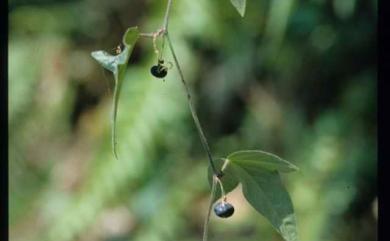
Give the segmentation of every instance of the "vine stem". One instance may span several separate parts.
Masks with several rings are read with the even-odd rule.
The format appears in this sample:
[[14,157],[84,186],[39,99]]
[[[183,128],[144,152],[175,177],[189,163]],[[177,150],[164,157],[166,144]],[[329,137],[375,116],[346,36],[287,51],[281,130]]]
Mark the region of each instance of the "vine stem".
[[164,18],[163,26],[163,30],[166,32],[168,29],[169,18],[172,5],[173,0],[168,0],[167,6]]
[[209,203],[208,212],[204,222],[203,241],[207,241],[208,237],[208,229],[213,202],[215,197],[217,182],[220,182],[221,188],[224,194],[222,184],[219,179],[223,172],[218,172],[214,163],[208,142],[206,137],[201,126],[198,116],[195,109],[193,105],[189,87],[184,78],[184,75],[175,52],[172,42],[168,33],[168,28],[169,18],[171,10],[173,0],[168,0],[167,6],[165,14],[162,28],[163,40],[163,47],[166,37],[170,51],[174,60],[174,63],[177,69],[182,83],[187,96],[187,100],[192,117],[195,123],[196,128],[198,132],[202,145],[207,154],[209,161],[210,166],[213,172],[213,179],[212,183],[210,199]]
[[216,188],[218,180],[218,177],[215,175],[213,175],[213,179],[212,183],[211,192],[209,203],[208,211],[206,216],[205,219],[204,223],[203,236],[202,241],[207,241],[208,237],[208,229],[210,218],[212,208],[214,199],[215,198]]
[[194,119],[195,125],[199,135],[204,150],[206,151],[210,166],[213,172],[213,182],[211,188],[211,192],[209,205],[203,228],[203,241],[207,241],[209,224],[210,220],[211,210],[213,206],[213,202],[215,197],[217,183],[220,183],[222,192],[224,193],[223,189],[222,184],[219,179],[223,172],[219,172],[215,166],[208,142],[206,137],[204,133],[197,114],[193,104],[191,95],[190,90],[187,83],[184,79],[184,75],[178,60],[171,40],[169,36],[168,31],[169,16],[171,11],[172,5],[173,0],[168,0],[167,8],[165,12],[164,21],[162,28],[158,31],[152,34],[143,34],[144,37],[155,37],[157,33],[158,35],[163,34],[163,45],[166,37],[168,44],[170,50],[176,67],[178,72],[185,91],[187,95],[187,99],[188,105],[191,111],[192,119]]
[[219,176],[220,174],[217,170],[214,163],[208,143],[200,123],[194,107],[192,103],[192,99],[189,88],[184,78],[184,76],[176,55],[174,49],[173,45],[171,41],[168,33],[166,31],[165,35],[167,39],[169,47],[173,57],[175,65],[179,73],[180,78],[185,90],[186,91],[188,104],[194,121],[201,140],[203,147],[207,153],[210,165],[214,174],[214,175]]
[[192,99],[189,88],[186,82],[178,60],[174,50],[174,48],[169,36],[168,32],[168,28],[169,18],[172,6],[173,0],[168,0],[167,7],[165,12],[163,25],[162,28],[155,32],[151,33],[141,33],[140,36],[142,37],[155,39],[157,35],[158,36],[163,35],[163,42],[162,44],[164,47],[165,37],[168,41],[169,47],[173,57],[175,65],[178,70],[181,80],[187,95],[187,99],[190,110],[202,143],[202,145],[207,154],[209,161],[211,167],[214,174],[218,177],[222,176],[222,172],[217,171],[211,153],[210,148],[202,128],[198,117],[195,109],[192,103]]
[[165,12],[163,25],[161,29],[153,33],[141,33],[140,35],[141,37],[152,38],[154,39],[161,34],[163,35],[163,46],[165,41],[165,37],[168,40],[169,48],[173,56],[175,65],[179,73],[180,78],[186,92],[188,104],[197,130],[201,140],[202,145],[207,154],[209,161],[209,163],[215,176],[219,177],[223,174],[217,170],[215,166],[207,139],[204,133],[195,109],[192,103],[192,99],[189,88],[184,78],[184,76],[178,60],[174,50],[174,48],[169,36],[168,32],[168,28],[169,18],[172,6],[173,0],[168,0],[167,7]]

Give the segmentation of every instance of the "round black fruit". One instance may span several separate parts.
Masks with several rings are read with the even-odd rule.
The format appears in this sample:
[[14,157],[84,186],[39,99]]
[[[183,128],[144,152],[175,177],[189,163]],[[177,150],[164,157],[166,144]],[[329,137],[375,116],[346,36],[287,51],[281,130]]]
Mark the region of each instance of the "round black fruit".
[[232,216],[232,215],[234,212],[234,208],[230,203],[224,202],[220,202],[216,204],[214,208],[214,211],[216,215],[222,218],[226,218]]
[[150,69],[152,75],[158,78],[164,78],[167,74],[167,70],[162,65],[158,64],[159,65],[155,65],[151,67],[151,71]]

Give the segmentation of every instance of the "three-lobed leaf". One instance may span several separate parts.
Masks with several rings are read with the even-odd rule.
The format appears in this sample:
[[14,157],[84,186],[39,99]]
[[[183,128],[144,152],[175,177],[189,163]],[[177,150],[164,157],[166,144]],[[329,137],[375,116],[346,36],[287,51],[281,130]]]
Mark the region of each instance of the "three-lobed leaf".
[[111,55],[103,50],[95,51],[91,53],[92,57],[96,60],[105,68],[113,73],[115,82],[114,89],[113,104],[111,116],[112,147],[115,158],[118,159],[116,148],[116,118],[117,114],[119,97],[122,84],[128,61],[130,57],[135,44],[139,36],[139,32],[138,27],[132,27],[127,29],[127,30],[123,36],[122,41],[125,48],[117,55]]
[[[224,160],[228,161],[223,171],[224,175],[221,180],[227,193],[241,183],[244,196],[253,208],[269,220],[272,225],[281,235],[287,241],[298,241],[296,223],[292,202],[288,193],[284,187],[280,179],[279,172],[288,172],[297,171],[298,169],[295,165],[273,154],[267,152],[255,150],[246,150],[232,153]],[[216,166],[220,171],[223,162],[219,160],[216,162]],[[212,173],[209,167],[209,182],[211,179]],[[221,195],[219,191],[217,198]]]
[[232,5],[233,5],[241,16],[244,17],[246,9],[246,0],[230,0]]
[[260,213],[269,220],[272,225],[281,235],[286,241],[298,241],[295,216],[292,203],[288,193],[281,182],[279,174],[277,171],[271,171],[251,166],[241,165],[232,162],[232,169],[242,185],[242,188],[244,196],[254,209]]

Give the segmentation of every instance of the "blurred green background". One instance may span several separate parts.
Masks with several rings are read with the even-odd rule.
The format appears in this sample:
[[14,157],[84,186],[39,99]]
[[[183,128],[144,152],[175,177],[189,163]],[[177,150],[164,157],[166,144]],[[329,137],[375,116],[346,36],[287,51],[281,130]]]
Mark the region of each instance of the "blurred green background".
[[[120,98],[118,120],[118,145],[119,161],[113,158],[110,142],[110,114],[113,77],[89,56],[91,51],[102,49],[113,53],[127,27],[138,25],[142,32],[152,32],[161,27],[166,1],[138,0],[9,0],[9,179],[10,197],[9,229],[11,241],[190,241],[201,240],[203,220],[207,210],[209,191],[207,179],[207,159],[197,135],[176,69],[170,70],[165,82],[150,76],[150,67],[157,62],[150,39],[140,39],[132,55]],[[248,0],[246,17],[241,18],[228,0],[176,0],[173,5],[170,26],[170,34],[186,77],[191,86],[197,111],[215,157],[224,157],[234,151],[245,149],[259,149],[272,152],[300,167],[301,171],[281,176],[295,204],[300,241],[377,241],[377,97],[376,40],[377,0]],[[239,241],[282,241],[280,237],[268,222],[248,205],[238,188],[227,196],[237,210],[232,218],[224,220],[211,216],[210,240]],[[166,48],[164,54],[166,61],[173,61]]]

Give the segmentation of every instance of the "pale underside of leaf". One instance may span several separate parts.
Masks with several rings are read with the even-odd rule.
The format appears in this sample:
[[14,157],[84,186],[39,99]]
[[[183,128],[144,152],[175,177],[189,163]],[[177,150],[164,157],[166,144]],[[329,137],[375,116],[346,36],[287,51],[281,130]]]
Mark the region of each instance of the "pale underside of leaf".
[[246,0],[230,0],[232,5],[233,5],[241,16],[244,17],[246,9]]
[[112,147],[115,158],[118,159],[116,148],[117,143],[116,140],[116,121],[120,92],[122,84],[126,70],[127,64],[135,44],[139,36],[139,32],[137,27],[132,27],[127,29],[122,39],[123,44],[124,48],[121,53],[115,56],[111,55],[104,51],[95,51],[91,53],[92,57],[96,59],[102,66],[113,73],[115,82],[114,89],[113,104],[111,116]]
[[260,213],[268,219],[272,225],[282,236],[287,241],[298,241],[296,227],[296,223],[295,216],[291,200],[288,193],[283,186],[280,179],[278,171],[270,171],[263,169],[241,166],[233,163],[231,165],[230,163],[231,169],[242,184],[243,193],[248,202]]
[[267,170],[271,171],[290,172],[299,170],[299,168],[287,161],[271,153],[266,152],[257,150],[246,150],[242,151],[238,151],[231,154],[226,158],[235,163],[245,164],[246,166],[250,166],[267,169]]
[[92,57],[100,63],[103,67],[112,72],[114,72],[116,67],[115,65],[116,63],[116,56],[111,55],[105,51],[95,51],[91,53]]

